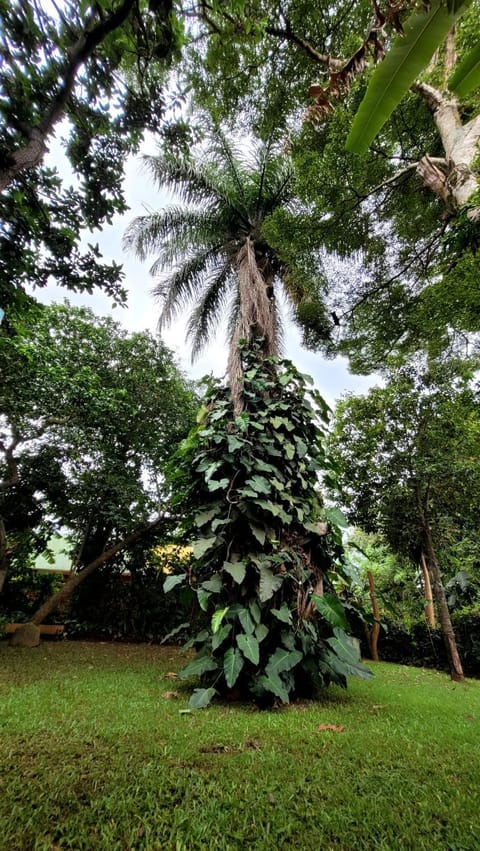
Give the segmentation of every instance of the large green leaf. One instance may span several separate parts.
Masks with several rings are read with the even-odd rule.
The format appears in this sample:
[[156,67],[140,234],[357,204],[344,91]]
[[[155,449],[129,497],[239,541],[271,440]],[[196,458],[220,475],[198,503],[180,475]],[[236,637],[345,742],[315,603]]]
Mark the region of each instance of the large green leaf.
[[214,651],[220,647],[223,642],[228,636],[232,629],[232,624],[224,624],[213,634],[212,639],[212,650]]
[[256,690],[267,691],[273,694],[277,697],[284,703],[289,703],[289,695],[284,683],[276,673],[271,672],[258,677],[256,682],[257,686]]
[[206,552],[213,547],[216,541],[216,536],[206,538],[202,538],[195,540],[192,544],[193,554],[196,559],[201,559]]
[[255,623],[253,619],[249,610],[245,608],[239,612],[238,617],[241,624],[245,633],[250,634],[254,632],[255,627]]
[[229,607],[222,609],[217,609],[212,616],[211,622],[211,626],[213,634],[217,632],[220,627],[222,621],[229,609]]
[[209,705],[211,701],[216,693],[216,689],[209,687],[211,688],[195,689],[189,700],[188,707],[192,709],[199,709],[204,708]]
[[346,144],[347,151],[360,154],[365,153],[375,137],[408,90],[432,57],[436,49],[441,45],[458,16],[470,4],[471,0],[467,0],[456,13],[449,13],[444,3],[434,0],[428,11],[421,11],[410,16],[404,26],[404,35],[398,36],[382,62],[374,71],[365,95],[355,116]]
[[348,624],[344,608],[340,600],[334,594],[327,594],[320,596],[313,594],[312,599],[316,609],[331,626],[340,628],[344,630],[348,629]]
[[274,575],[270,568],[260,563],[258,566],[260,575],[259,586],[259,598],[261,602],[265,602],[271,598],[281,585],[284,577],[278,575]]
[[449,86],[450,90],[460,97],[466,96],[472,91],[480,86],[480,40],[463,58],[459,64],[449,82]]
[[199,676],[208,671],[216,670],[218,666],[215,660],[210,656],[205,655],[203,656],[198,656],[179,672],[179,676],[182,678],[188,678],[192,676]]
[[261,623],[255,627],[255,635],[258,641],[259,642],[263,641],[266,636],[267,636],[269,632],[268,628],[265,624]]
[[245,577],[246,570],[246,566],[244,562],[236,562],[234,563],[225,561],[223,564],[223,570],[231,576],[237,584],[241,584]]
[[259,644],[256,638],[251,634],[241,634],[237,636],[237,643],[244,656],[255,665],[258,665],[259,661]]
[[291,613],[287,604],[284,602],[280,609],[272,609],[271,614],[275,616],[279,620],[290,625],[291,621]]
[[327,639],[327,643],[332,649],[336,655],[343,664],[348,675],[353,676],[357,676],[364,679],[369,679],[373,676],[371,671],[361,663],[360,654],[358,646],[354,640],[340,628],[334,628],[334,637]]
[[242,653],[238,650],[234,648],[229,648],[225,654],[224,659],[224,669],[225,679],[228,687],[232,688],[235,683],[244,664],[244,659]]
[[209,602],[212,593],[201,588],[197,590],[197,597],[200,607],[203,611],[207,611]]
[[173,575],[168,576],[165,580],[163,586],[163,590],[165,594],[169,592],[178,585],[183,583],[186,577],[186,572],[181,574]]
[[290,651],[282,647],[278,647],[269,659],[268,663],[265,669],[267,674],[278,674],[285,671],[289,671],[299,663],[303,657],[303,653],[300,650]]
[[215,593],[219,593],[222,588],[222,583],[221,578],[219,573],[214,573],[210,579],[202,583],[202,588],[208,591]]

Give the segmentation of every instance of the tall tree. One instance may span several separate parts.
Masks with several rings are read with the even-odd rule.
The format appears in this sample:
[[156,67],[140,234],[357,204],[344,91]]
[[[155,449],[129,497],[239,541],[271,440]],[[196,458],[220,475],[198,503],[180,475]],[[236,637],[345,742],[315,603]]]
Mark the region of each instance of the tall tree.
[[[178,55],[182,39],[180,24],[171,3],[140,0],[103,0],[81,3],[44,4],[27,0],[0,0],[1,63],[0,68],[0,218],[0,305],[4,308],[20,297],[25,286],[43,287],[51,275],[67,289],[88,290],[100,285],[117,300],[124,299],[119,264],[104,265],[94,244],[85,250],[80,245],[81,229],[100,227],[111,220],[113,214],[127,209],[121,185],[126,156],[137,151],[145,130],[157,131],[165,115],[166,101],[162,88],[167,69]],[[66,186],[55,167],[42,164],[50,143],[62,120],[66,155],[77,179],[75,187]]]
[[30,553],[43,549],[54,527],[68,527],[75,544],[75,567],[87,565],[162,509],[167,497],[162,476],[167,460],[194,421],[195,398],[172,359],[170,352],[156,339],[145,333],[127,334],[112,319],[99,319],[87,310],[62,306],[44,307],[18,323],[16,334],[4,333],[0,336],[1,369],[0,394],[0,454],[3,572],[11,560],[21,556],[19,545],[29,535]]
[[352,522],[367,531],[380,531],[394,551],[407,556],[419,565],[424,557],[431,575],[434,594],[453,677],[461,678],[463,674],[457,651],[442,579],[442,572],[449,573],[448,552],[452,539],[460,540],[469,529],[480,487],[480,468],[478,462],[479,416],[478,401],[470,383],[471,373],[465,365],[453,362],[425,365],[417,364],[390,371],[385,387],[372,389],[366,397],[349,397],[339,405],[332,440],[335,454],[340,465],[339,490]]
[[287,263],[264,235],[264,223],[275,210],[289,205],[294,198],[293,173],[289,160],[270,141],[247,152],[245,145],[236,147],[218,130],[193,160],[181,156],[147,157],[146,163],[160,188],[173,189],[183,202],[182,206],[171,206],[157,213],[137,218],[127,230],[124,243],[142,259],[152,253],[158,254],[151,273],[164,273],[154,290],[161,304],[160,327],[167,325],[188,305],[193,307],[188,322],[187,331],[194,357],[208,341],[225,315],[224,308],[228,304],[229,351],[228,372],[236,414],[240,412],[242,404],[241,391],[242,368],[239,342],[245,339],[249,345],[258,344],[262,357],[278,355],[280,330],[275,290],[280,283],[291,300],[298,303],[301,299],[307,276],[298,260]]

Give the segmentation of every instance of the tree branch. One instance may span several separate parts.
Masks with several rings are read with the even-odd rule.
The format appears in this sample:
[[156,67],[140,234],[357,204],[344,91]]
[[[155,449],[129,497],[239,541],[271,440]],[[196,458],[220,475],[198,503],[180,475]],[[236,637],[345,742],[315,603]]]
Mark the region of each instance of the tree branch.
[[88,32],[84,32],[75,45],[68,51],[69,59],[65,68],[60,86],[38,127],[30,127],[26,133],[28,141],[23,147],[12,153],[9,165],[0,174],[0,191],[5,190],[18,173],[26,169],[34,167],[40,163],[48,149],[46,143],[55,126],[64,114],[67,102],[73,90],[78,71],[92,55],[97,47],[101,44],[108,35],[122,25],[128,17],[136,0],[123,0],[120,6],[109,17],[102,20]]

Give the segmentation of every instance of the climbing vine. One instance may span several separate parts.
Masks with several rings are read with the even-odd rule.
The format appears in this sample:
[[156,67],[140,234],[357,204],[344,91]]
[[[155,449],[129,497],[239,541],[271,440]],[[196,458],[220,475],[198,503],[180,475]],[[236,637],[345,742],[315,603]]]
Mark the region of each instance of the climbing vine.
[[312,379],[299,373],[291,362],[260,358],[246,347],[241,354],[244,360],[243,411],[234,417],[228,388],[211,379],[197,427],[183,443],[175,459],[172,475],[176,504],[187,510],[184,533],[191,538],[195,560],[192,572],[166,578],[165,592],[183,583],[190,584],[205,615],[206,626],[191,641],[197,656],[182,670],[182,677],[200,676],[202,687],[195,690],[189,703],[194,709],[206,706],[217,695],[238,699],[254,698],[263,705],[276,700],[286,703],[298,696],[309,696],[331,681],[345,687],[347,675],[370,676],[360,664],[356,646],[349,636],[345,610],[334,590],[335,579],[343,576],[341,534],[335,520],[341,519],[339,510],[324,508],[319,492],[319,481],[332,475],[325,455],[324,438],[328,409],[320,394],[309,386]]

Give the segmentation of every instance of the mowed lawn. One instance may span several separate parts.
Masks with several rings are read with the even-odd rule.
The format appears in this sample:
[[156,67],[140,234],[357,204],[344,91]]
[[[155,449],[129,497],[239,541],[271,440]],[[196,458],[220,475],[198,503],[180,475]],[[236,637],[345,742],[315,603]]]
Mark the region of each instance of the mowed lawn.
[[[185,661],[177,650],[141,645],[65,642],[45,642],[35,650],[15,649],[0,642],[0,848],[9,851],[166,849],[312,849],[316,851],[366,849],[449,849],[453,851],[480,849],[480,681],[454,684],[442,673],[379,663],[372,666],[376,678],[370,681],[351,680],[348,691],[330,688],[320,700],[271,711],[259,711],[248,705],[217,705],[202,711],[187,713],[188,687],[171,676]],[[320,729],[322,724],[344,729]]]

